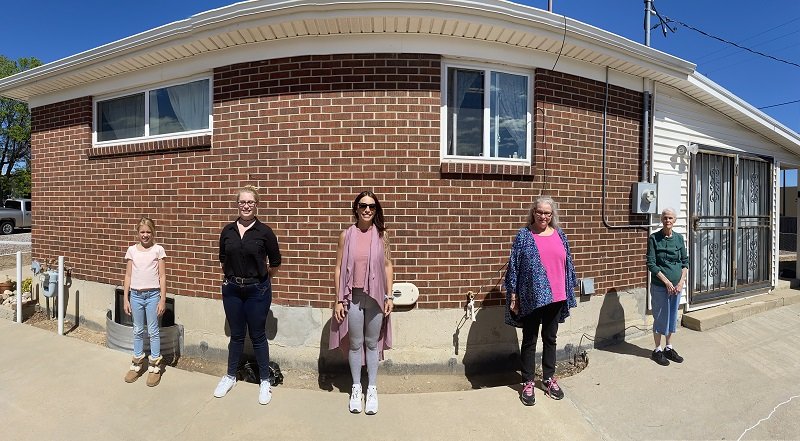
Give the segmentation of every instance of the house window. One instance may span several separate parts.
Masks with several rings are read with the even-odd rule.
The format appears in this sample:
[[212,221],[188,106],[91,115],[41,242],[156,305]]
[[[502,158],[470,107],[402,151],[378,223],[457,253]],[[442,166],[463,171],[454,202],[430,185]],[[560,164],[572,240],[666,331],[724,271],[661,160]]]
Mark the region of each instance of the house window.
[[530,156],[531,128],[530,104],[530,75],[522,73],[505,72],[480,68],[447,66],[445,83],[446,107],[446,142],[445,157],[517,160],[527,160]]
[[204,79],[181,84],[148,90],[110,99],[97,101],[95,118],[96,142],[103,142],[155,137],[173,136],[209,130],[210,124],[210,79]]

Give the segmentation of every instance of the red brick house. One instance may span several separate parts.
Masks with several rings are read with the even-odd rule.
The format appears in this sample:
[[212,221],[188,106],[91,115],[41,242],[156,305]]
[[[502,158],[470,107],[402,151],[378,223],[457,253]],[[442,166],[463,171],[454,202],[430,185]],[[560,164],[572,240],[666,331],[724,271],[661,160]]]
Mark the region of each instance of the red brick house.
[[[332,283],[337,234],[348,224],[351,199],[365,188],[381,196],[393,240],[396,282],[411,282],[420,290],[417,302],[396,312],[395,347],[387,356],[395,365],[436,366],[480,365],[518,351],[516,333],[502,323],[502,277],[511,242],[536,195],[547,194],[560,201],[562,225],[570,240],[579,277],[593,280],[594,295],[584,297],[561,333],[560,349],[571,352],[584,332],[609,337],[634,322],[647,327],[645,237],[658,223],[655,206],[641,210],[635,183],[651,183],[664,200],[676,201],[684,233],[696,214],[691,189],[714,184],[689,165],[759,158],[754,170],[767,220],[760,224],[756,271],[743,285],[721,275],[710,282],[703,266],[697,266],[690,306],[701,307],[742,296],[744,286],[765,290],[776,284],[773,234],[776,194],[771,176],[785,164],[800,164],[800,136],[693,71],[695,65],[560,15],[499,0],[481,2],[450,0],[431,4],[374,1],[317,3],[301,0],[280,3],[253,0],[206,12],[0,80],[0,95],[27,101],[32,107],[34,258],[64,256],[73,273],[71,292],[80,291],[80,314],[86,323],[101,324],[124,274],[123,256],[139,215],[152,216],[158,224],[158,240],[168,252],[169,292],[175,299],[176,321],[184,325],[185,354],[214,356],[226,348],[217,247],[220,228],[235,217],[234,190],[247,183],[262,188],[259,217],[274,228],[285,261],[275,283],[272,356],[286,363],[310,364],[329,359],[324,335],[334,297]],[[477,294],[478,320],[458,328],[469,290]],[[714,274],[724,273],[744,252],[717,253],[724,261]],[[699,146],[697,155],[675,153],[678,145]],[[709,257],[700,238],[696,253]]]

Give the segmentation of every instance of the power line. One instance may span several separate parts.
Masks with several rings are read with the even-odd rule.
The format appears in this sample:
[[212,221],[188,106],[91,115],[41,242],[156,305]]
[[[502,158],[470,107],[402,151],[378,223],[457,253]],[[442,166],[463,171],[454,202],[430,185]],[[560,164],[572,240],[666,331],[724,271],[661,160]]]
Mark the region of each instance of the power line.
[[800,67],[800,64],[775,57],[740,45],[736,43],[708,33],[699,29],[679,21],[666,17],[666,22],[671,22],[692,30],[710,38],[715,39],[724,43],[729,44],[746,51],[783,63],[791,65],[796,67]]
[[[727,58],[732,57],[741,53],[741,49],[728,47],[725,49],[734,49],[731,53],[727,54],[723,54],[719,56],[710,58],[705,61],[706,63]],[[788,37],[795,34],[800,33],[800,29],[795,31],[781,35],[777,37],[757,43],[752,46],[752,48],[765,45],[765,44]],[[778,52],[783,49],[791,47],[793,48],[797,46],[796,42],[794,42],[790,45],[779,48],[772,50]],[[699,61],[704,57],[702,57],[697,60]]]
[[790,104],[799,103],[800,103],[800,99],[796,100],[795,100],[778,104],[770,105],[766,106],[758,107],[759,110],[764,109],[781,106]]
[[[740,44],[753,39],[757,37],[768,33],[774,30],[800,20],[799,16],[788,21],[776,26],[767,29],[753,35],[742,40],[740,40]],[[698,61],[707,58],[716,54],[724,51],[731,48],[722,48],[705,54],[696,59]],[[760,42],[755,45],[761,45],[767,42]],[[782,38],[787,35],[784,35],[776,38]],[[772,41],[771,39],[766,41]]]

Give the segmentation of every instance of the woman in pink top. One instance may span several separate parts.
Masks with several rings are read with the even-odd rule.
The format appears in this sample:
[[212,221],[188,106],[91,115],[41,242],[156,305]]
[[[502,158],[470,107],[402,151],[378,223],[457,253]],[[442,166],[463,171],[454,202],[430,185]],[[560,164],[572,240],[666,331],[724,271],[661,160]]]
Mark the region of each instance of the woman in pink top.
[[530,406],[535,403],[534,381],[536,345],[540,326],[543,345],[542,356],[542,384],[546,395],[558,400],[565,396],[555,377],[556,347],[556,337],[559,323],[568,317],[570,308],[577,306],[574,295],[574,288],[577,283],[568,241],[565,234],[558,226],[558,206],[552,198],[542,196],[536,199],[530,210],[526,227],[520,229],[513,244],[505,281],[507,297],[506,324],[523,328],[521,348],[522,374],[524,382],[520,397],[524,405]]
[[393,268],[382,208],[376,194],[365,190],[354,199],[352,210],[355,223],[342,232],[339,239],[334,277],[337,298],[331,323],[330,349],[339,348],[347,351],[353,382],[349,403],[349,412],[360,413],[362,409],[361,371],[365,355],[368,377],[365,413],[373,416],[378,410],[376,381],[379,359],[383,358],[383,350],[391,348],[391,331],[390,314],[393,309],[392,285],[393,281]]
[[145,357],[143,348],[144,344],[145,320],[150,340],[150,352],[147,385],[152,387],[159,384],[163,370],[163,358],[160,353],[160,332],[158,317],[162,316],[165,310],[166,295],[165,252],[162,246],[154,243],[155,225],[151,219],[143,216],[136,226],[139,242],[129,247],[125,256],[127,262],[124,283],[124,312],[133,317],[133,335],[134,351],[132,363],[125,377],[126,382],[131,383],[137,380],[145,371],[144,361]]

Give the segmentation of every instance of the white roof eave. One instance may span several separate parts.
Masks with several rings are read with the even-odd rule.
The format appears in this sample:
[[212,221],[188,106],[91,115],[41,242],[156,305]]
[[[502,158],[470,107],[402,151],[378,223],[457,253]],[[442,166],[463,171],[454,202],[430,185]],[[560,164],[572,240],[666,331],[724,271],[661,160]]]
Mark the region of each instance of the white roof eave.
[[750,129],[765,136],[795,154],[800,155],[800,135],[723,87],[699,73],[694,71],[680,88],[698,100],[720,111]]
[[[641,67],[646,74],[685,77],[695,69],[693,64],[592,26],[545,11],[501,0],[481,0],[389,1],[385,0],[333,1],[293,0],[284,1],[251,0],[208,11],[85,51],[0,80],[0,95],[27,101],[33,96],[49,92],[48,86],[40,82],[53,80],[100,65],[126,72],[131,68],[119,66],[128,58],[148,54],[148,49],[169,47],[172,43],[177,47],[193,40],[195,36],[205,36],[235,28],[255,27],[261,19],[291,21],[310,14],[361,16],[396,16],[403,14],[410,16],[431,15],[460,16],[471,22],[506,23],[510,26],[523,27],[530,31],[547,33],[551,38],[565,38],[572,44],[583,46],[593,52],[608,55],[613,62],[622,62]],[[30,87],[38,82],[38,91],[32,92]]]

